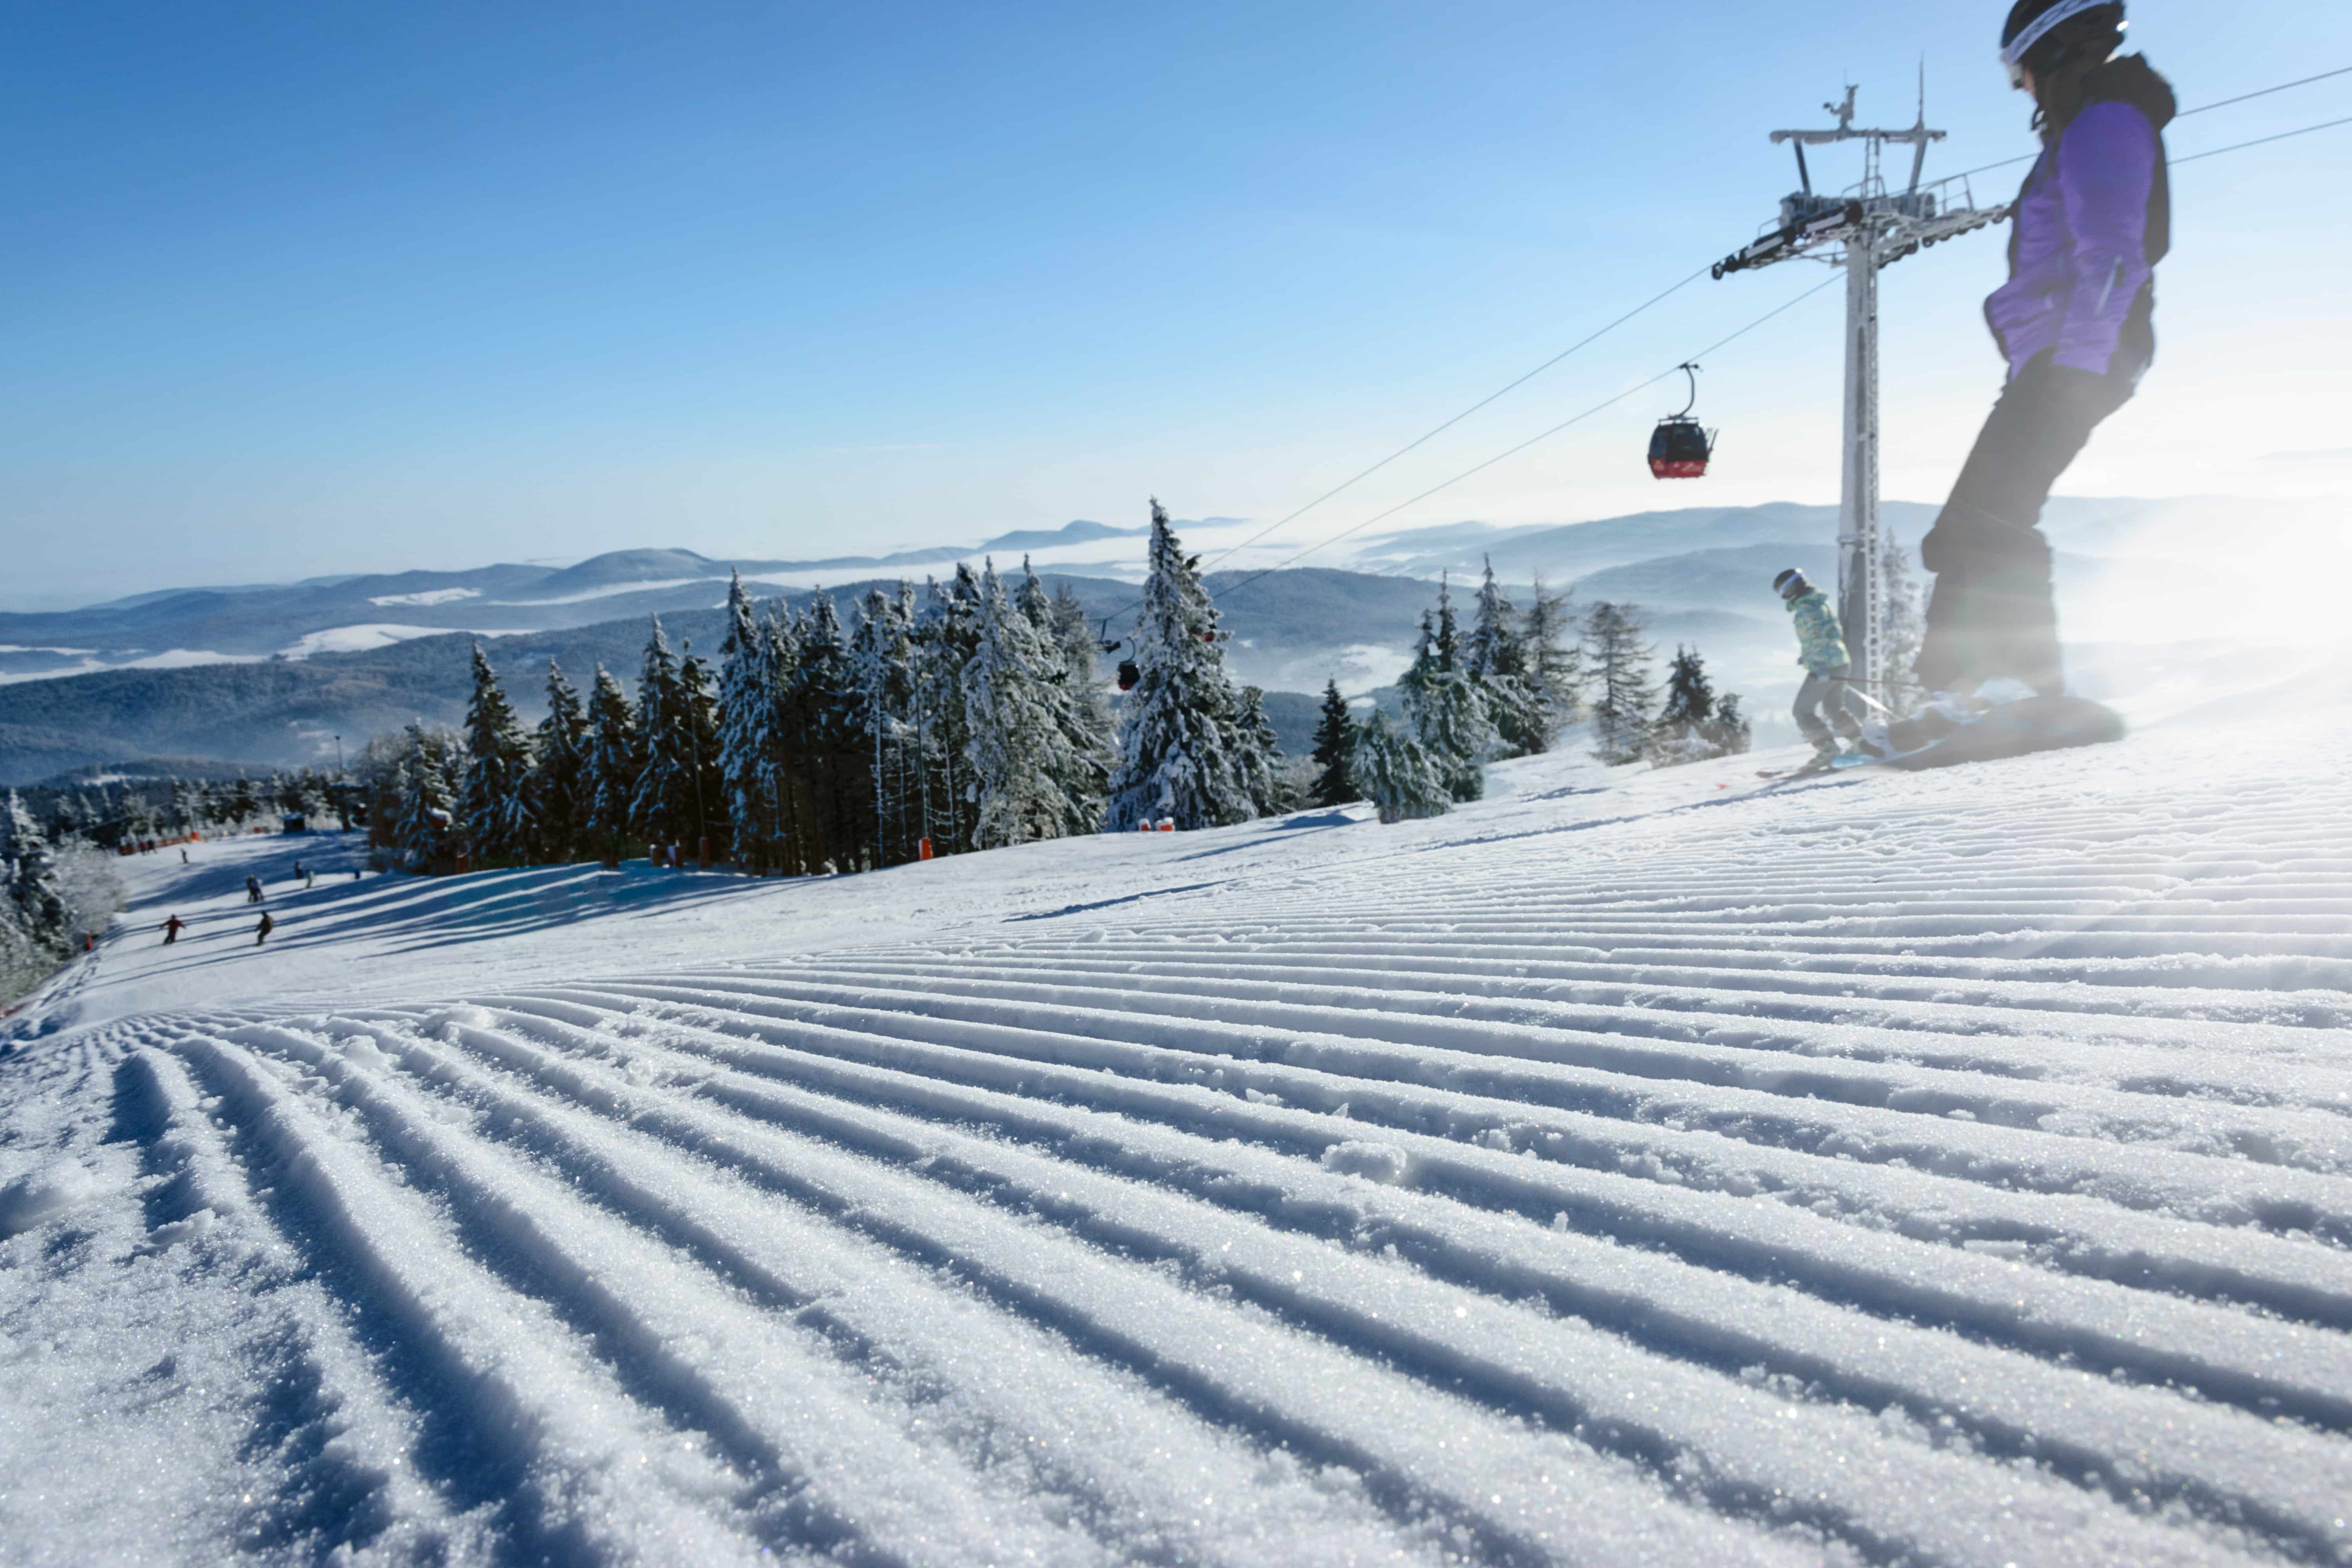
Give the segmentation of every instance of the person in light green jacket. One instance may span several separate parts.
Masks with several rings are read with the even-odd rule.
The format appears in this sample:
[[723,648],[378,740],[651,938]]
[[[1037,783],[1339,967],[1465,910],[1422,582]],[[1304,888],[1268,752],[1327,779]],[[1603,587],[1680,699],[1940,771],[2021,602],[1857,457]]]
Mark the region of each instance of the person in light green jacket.
[[1862,728],[1851,707],[1851,662],[1838,619],[1826,594],[1810,584],[1801,572],[1792,567],[1777,574],[1773,584],[1791,615],[1800,644],[1799,662],[1807,672],[1792,708],[1799,731],[1816,747],[1817,761],[1824,763],[1840,753],[1839,737],[1856,742]]

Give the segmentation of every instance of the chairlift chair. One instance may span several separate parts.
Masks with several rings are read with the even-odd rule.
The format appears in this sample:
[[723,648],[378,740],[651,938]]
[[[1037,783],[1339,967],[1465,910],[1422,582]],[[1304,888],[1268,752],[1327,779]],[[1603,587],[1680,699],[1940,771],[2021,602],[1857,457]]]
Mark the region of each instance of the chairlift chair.
[[1703,428],[1690,413],[1696,402],[1696,371],[1700,367],[1693,362],[1679,365],[1690,378],[1690,399],[1683,411],[1662,418],[1654,429],[1648,450],[1648,464],[1654,478],[1663,479],[1705,477],[1717,432]]

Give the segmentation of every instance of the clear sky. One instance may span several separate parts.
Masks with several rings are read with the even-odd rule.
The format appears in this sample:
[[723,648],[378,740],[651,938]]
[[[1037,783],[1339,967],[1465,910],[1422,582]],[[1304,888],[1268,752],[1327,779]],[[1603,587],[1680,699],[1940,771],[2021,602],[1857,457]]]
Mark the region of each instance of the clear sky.
[[[8,5],[0,96],[8,245],[0,248],[0,600],[588,553],[644,544],[782,557],[961,541],[1083,516],[1132,523],[1155,491],[1181,515],[1278,516],[1756,231],[1793,176],[1769,129],[1807,123],[1853,79],[1866,122],[1908,122],[1924,58],[1935,174],[2029,151],[2025,108],[1992,58],[2002,4],[1518,4],[864,5],[106,4]],[[2159,272],[2159,362],[2063,488],[2076,494],[2352,492],[2352,437],[2342,428],[2352,126],[2178,170],[2175,257]],[[1834,286],[1708,362],[1700,412],[1724,430],[1716,479],[1663,487],[1638,462],[1647,422],[1681,401],[1663,386],[1396,520],[1566,521],[1658,505],[1834,498],[1840,296]],[[1886,494],[1938,499],[2000,375],[1976,310],[2003,268],[1998,232],[1906,260],[1885,279]],[[1340,528],[1670,364],[1830,274],[1808,264],[1698,284],[1290,530],[1303,540]],[[2194,105],[2352,61],[2352,6],[2315,0],[2132,0],[2132,40]],[[2349,76],[2180,122],[2174,156],[2352,112]],[[2016,169],[1980,181],[1983,200],[2009,195]]]

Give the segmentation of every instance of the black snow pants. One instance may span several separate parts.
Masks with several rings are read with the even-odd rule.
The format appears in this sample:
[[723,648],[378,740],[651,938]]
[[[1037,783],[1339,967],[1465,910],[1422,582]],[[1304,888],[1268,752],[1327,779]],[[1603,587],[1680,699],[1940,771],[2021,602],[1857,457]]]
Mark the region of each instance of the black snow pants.
[[2084,447],[2096,426],[2128,400],[2142,365],[2135,363],[2102,376],[2054,368],[2047,353],[2036,356],[2006,387],[1985,424],[1936,523],[1920,542],[1920,564],[1936,575],[1915,672],[1928,689],[1966,692],[1986,679],[2009,676],[2052,696],[2064,689],[2048,542],[2037,525],[2053,485]]

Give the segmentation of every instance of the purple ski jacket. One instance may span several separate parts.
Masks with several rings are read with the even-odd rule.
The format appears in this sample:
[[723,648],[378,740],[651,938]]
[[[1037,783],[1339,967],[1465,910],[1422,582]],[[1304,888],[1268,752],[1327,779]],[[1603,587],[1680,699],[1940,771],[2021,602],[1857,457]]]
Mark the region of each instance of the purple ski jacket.
[[2152,354],[2153,266],[2168,247],[2168,194],[2161,132],[2174,112],[2170,89],[2135,55],[2113,61],[2087,79],[2084,106],[2046,143],[2015,201],[2010,249],[2011,279],[1985,300],[1985,317],[2014,378],[2036,354],[2053,349],[2054,363],[2102,375],[2116,370],[2137,375]]

